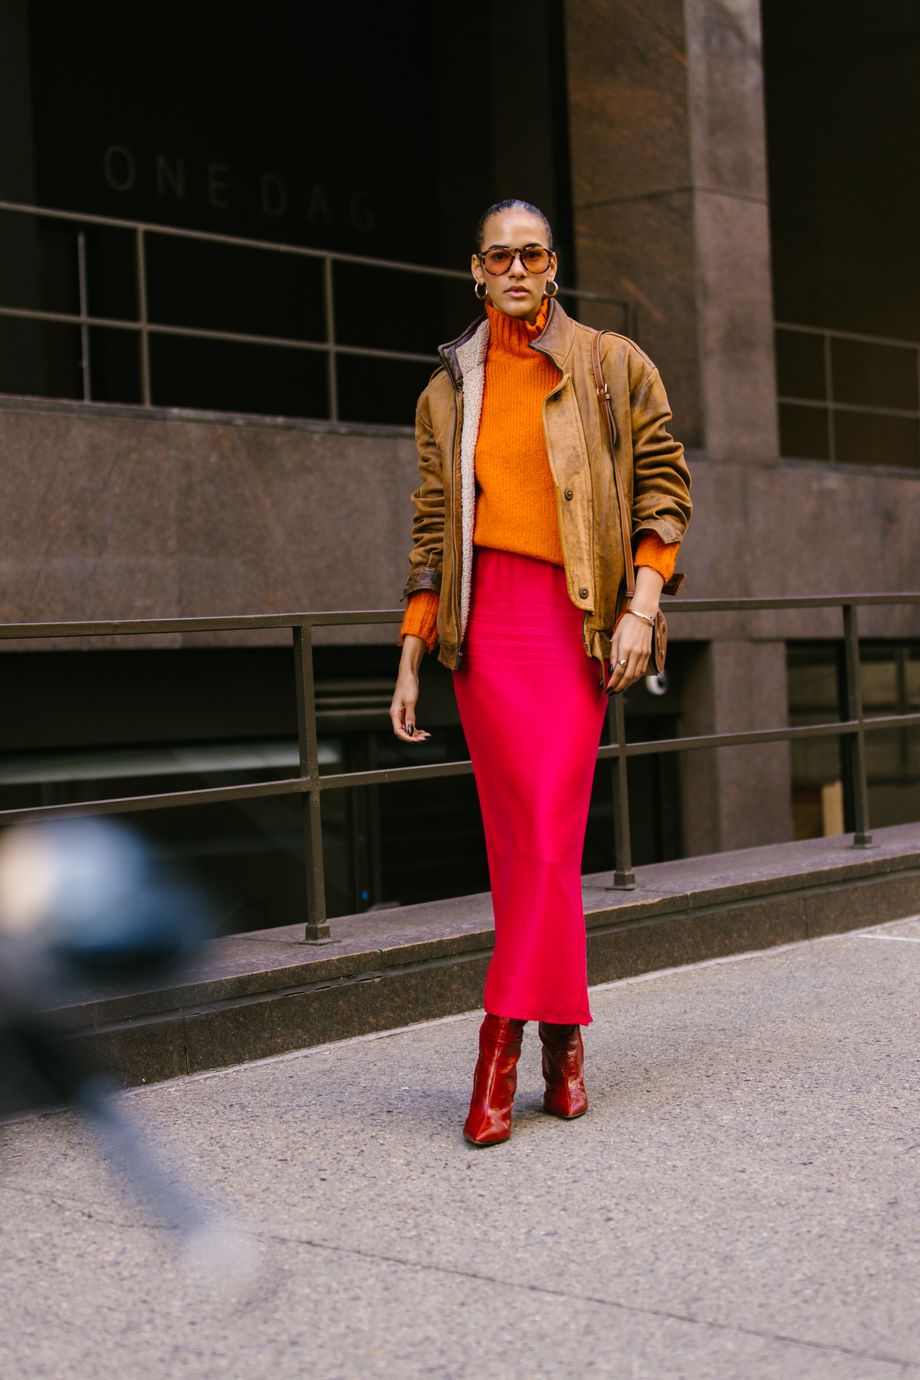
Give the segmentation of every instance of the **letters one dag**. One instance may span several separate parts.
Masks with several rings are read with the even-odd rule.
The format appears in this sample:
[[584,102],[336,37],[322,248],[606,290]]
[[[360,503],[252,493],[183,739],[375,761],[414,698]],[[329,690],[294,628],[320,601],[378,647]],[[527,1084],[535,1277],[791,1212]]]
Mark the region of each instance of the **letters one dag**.
[[367,193],[357,188],[342,196],[332,197],[321,183],[316,183],[296,189],[293,195],[287,180],[277,173],[265,171],[233,178],[230,165],[221,161],[190,168],[184,155],[167,156],[158,152],[153,157],[153,166],[145,172],[129,146],[112,143],[103,152],[103,174],[107,187],[123,194],[141,187],[148,189],[147,179],[151,172],[156,197],[178,201],[196,201],[202,198],[216,209],[231,209],[234,204],[251,210],[254,199],[259,212],[266,217],[279,218],[291,211],[301,214],[306,223],[336,225],[345,220],[356,230],[369,234],[375,228],[376,218]]

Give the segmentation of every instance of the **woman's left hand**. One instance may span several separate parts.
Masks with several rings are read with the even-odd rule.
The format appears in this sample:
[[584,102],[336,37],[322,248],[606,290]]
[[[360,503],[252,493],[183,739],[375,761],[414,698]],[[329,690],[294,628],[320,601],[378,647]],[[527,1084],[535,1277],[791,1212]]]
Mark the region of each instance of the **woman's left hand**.
[[[650,659],[653,627],[643,620],[624,612],[619,619],[612,633],[611,646],[611,672],[606,688],[611,692],[622,692],[646,675]],[[626,665],[618,664],[625,659]]]

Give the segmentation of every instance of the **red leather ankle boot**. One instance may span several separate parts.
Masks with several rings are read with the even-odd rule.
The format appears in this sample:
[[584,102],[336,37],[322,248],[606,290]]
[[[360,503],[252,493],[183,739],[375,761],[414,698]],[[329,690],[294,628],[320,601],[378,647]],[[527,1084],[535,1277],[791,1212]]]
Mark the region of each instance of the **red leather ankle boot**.
[[517,1079],[517,1062],[520,1055],[525,1021],[486,1014],[479,1031],[479,1054],[475,1070],[472,1098],[463,1133],[467,1141],[480,1146],[496,1144],[508,1139],[511,1132],[511,1114]]
[[546,1087],[543,1105],[546,1112],[568,1119],[578,1117],[588,1110],[588,1102],[583,1079],[584,1052],[580,1026],[539,1022],[539,1032],[543,1048],[542,1064]]

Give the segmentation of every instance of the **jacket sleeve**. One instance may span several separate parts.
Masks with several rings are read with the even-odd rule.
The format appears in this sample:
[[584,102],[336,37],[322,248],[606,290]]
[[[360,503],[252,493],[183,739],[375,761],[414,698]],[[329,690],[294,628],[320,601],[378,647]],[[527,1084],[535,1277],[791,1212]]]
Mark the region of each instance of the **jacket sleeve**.
[[690,494],[691,479],[682,444],[674,439],[667,428],[673,414],[658,370],[655,366],[641,379],[631,400],[634,481],[633,492],[632,534],[634,539],[640,533],[655,532],[666,545],[681,541],[689,525],[692,509]]
[[412,546],[409,556],[409,568],[402,592],[403,600],[417,590],[429,590],[439,593],[441,584],[445,512],[441,453],[434,437],[426,391],[422,394],[416,412],[416,442],[421,483],[411,496],[414,511],[412,523]]

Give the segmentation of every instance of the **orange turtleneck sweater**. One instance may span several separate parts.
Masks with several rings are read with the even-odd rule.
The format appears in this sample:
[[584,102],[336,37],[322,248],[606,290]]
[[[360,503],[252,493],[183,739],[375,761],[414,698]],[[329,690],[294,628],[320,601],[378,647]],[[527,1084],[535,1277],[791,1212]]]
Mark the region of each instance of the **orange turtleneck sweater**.
[[[549,464],[542,419],[542,401],[558,382],[561,373],[549,356],[528,347],[544,328],[550,301],[545,298],[534,324],[512,317],[485,303],[491,332],[485,365],[484,397],[474,461],[477,496],[473,544],[535,556],[564,567],[557,517],[554,484]],[[436,627],[439,595],[423,589],[410,595],[398,639],[398,646],[409,632],[424,638],[428,651],[434,651],[438,638]],[[654,533],[642,535],[634,555],[634,564],[652,566],[667,581],[673,573],[679,542],[666,544]]]

